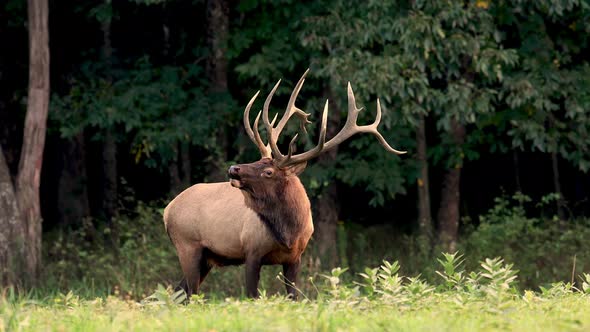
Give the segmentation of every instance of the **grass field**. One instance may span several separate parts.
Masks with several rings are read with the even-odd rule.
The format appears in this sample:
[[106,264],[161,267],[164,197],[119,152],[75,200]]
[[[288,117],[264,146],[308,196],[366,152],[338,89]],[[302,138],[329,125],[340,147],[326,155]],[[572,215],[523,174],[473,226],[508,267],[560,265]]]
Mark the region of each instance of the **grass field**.
[[182,304],[185,299],[183,292],[174,293],[171,288],[158,285],[152,295],[142,299],[134,299],[115,293],[111,295],[93,298],[83,298],[71,292],[43,296],[35,295],[18,295],[8,289],[0,298],[0,331],[269,331],[536,331],[590,331],[590,274],[583,274],[574,284],[559,282],[547,287],[542,287],[537,291],[517,289],[517,272],[499,258],[485,260],[478,271],[468,272],[461,270],[461,256],[447,254],[440,261],[442,268],[437,272],[441,282],[435,286],[417,277],[409,278],[398,275],[399,264],[384,261],[380,267],[366,269],[355,281],[347,277],[345,269],[333,269],[328,275],[321,275],[316,283],[311,280],[301,281],[313,284],[314,293],[301,294],[299,301],[295,302],[280,295],[266,295],[263,289],[261,299],[225,298],[217,296],[193,296],[189,304]]
[[126,301],[113,297],[84,301],[71,297],[69,303],[42,303],[22,302],[5,305],[0,314],[0,331],[194,331],[434,331],[590,331],[590,297],[572,294],[551,298],[544,298],[531,295],[504,302],[498,307],[486,301],[461,300],[460,294],[443,294],[434,294],[418,304],[396,304],[373,300],[349,300],[327,301],[321,300],[293,302],[287,299],[273,298],[253,301],[229,299],[215,303],[192,302],[188,305],[165,304],[149,305]]

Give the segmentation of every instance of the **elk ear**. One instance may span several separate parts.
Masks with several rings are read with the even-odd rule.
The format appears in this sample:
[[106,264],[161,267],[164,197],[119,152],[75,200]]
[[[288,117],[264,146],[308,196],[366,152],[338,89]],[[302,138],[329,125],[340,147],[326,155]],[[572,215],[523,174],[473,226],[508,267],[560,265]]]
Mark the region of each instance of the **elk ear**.
[[289,167],[285,169],[286,175],[290,176],[291,175],[298,175],[302,173],[305,169],[307,165],[307,162],[302,162]]

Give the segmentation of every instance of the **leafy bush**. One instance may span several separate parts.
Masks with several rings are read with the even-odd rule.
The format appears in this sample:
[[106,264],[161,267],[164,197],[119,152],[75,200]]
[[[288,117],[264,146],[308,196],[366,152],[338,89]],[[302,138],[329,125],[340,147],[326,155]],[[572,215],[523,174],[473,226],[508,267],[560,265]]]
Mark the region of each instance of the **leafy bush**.
[[[357,225],[345,223],[339,225],[338,251],[343,268],[337,278],[347,285],[354,282],[353,275],[360,273],[366,280],[356,286],[369,285],[363,288],[369,296],[376,293],[377,289],[370,290],[384,273],[388,274],[388,288],[381,287],[380,291],[392,295],[403,280],[396,281],[396,273],[410,276],[415,292],[429,290],[425,283],[448,289],[458,288],[473,291],[474,283],[483,283],[487,280],[508,280],[513,277],[509,272],[512,265],[517,266],[520,272],[518,287],[526,288],[551,287],[557,280],[587,290],[590,278],[582,279],[575,277],[589,270],[587,264],[590,258],[590,244],[584,240],[590,237],[590,228],[587,220],[572,221],[566,224],[547,217],[529,217],[526,209],[542,210],[552,199],[545,199],[540,205],[532,203],[529,197],[518,194],[510,198],[498,198],[494,207],[486,214],[481,216],[479,225],[469,225],[473,229],[462,236],[459,247],[464,256],[454,254],[436,255],[436,248],[431,252],[421,239],[400,233],[390,226],[385,225],[363,228]],[[45,268],[43,286],[47,289],[66,292],[71,289],[82,295],[90,296],[113,294],[124,298],[143,299],[158,284],[175,286],[182,276],[175,250],[164,229],[161,212],[163,203],[146,204],[139,202],[134,209],[122,211],[119,218],[114,221],[117,234],[112,234],[110,228],[94,228],[90,220],[85,220],[82,227],[73,231],[60,230],[44,236]],[[244,266],[214,268],[201,287],[208,298],[245,295]],[[316,283],[325,275],[330,275],[318,254],[316,244],[313,239],[304,255],[301,272],[297,286],[303,294],[316,294]],[[267,266],[262,269],[260,287],[269,294],[285,294],[281,266]],[[400,262],[385,268],[367,268],[367,266],[381,266],[384,260]],[[486,269],[477,275],[465,275],[461,266],[469,270]],[[489,257],[503,257],[504,261],[493,260],[485,261]],[[507,269],[503,272],[498,272],[504,264]],[[444,267],[442,271],[436,271],[439,264]],[[577,260],[572,272],[574,256]]]
[[143,296],[157,283],[168,283],[177,282],[181,276],[178,260],[163,225],[161,209],[139,202],[134,212],[128,212],[114,221],[117,234],[112,233],[110,228],[106,227],[99,229],[95,228],[90,220],[86,220],[79,229],[72,231],[59,231],[45,235],[44,241],[45,265],[44,274],[46,278],[43,286],[56,290],[77,289],[80,293],[91,295],[109,293],[129,297]]
[[530,198],[521,194],[515,194],[510,198],[504,197],[496,198],[494,207],[481,217],[479,225],[466,235],[460,243],[460,250],[468,255],[468,264],[471,268],[474,263],[488,257],[500,256],[519,267],[521,274],[521,282],[524,287],[535,287],[541,285],[547,285],[551,282],[557,280],[575,282],[574,276],[589,269],[587,263],[590,258],[590,244],[587,240],[590,236],[590,222],[586,219],[561,221],[557,218],[539,215],[530,217],[526,211],[543,211],[555,198],[554,194],[543,198],[540,203],[533,204]]
[[[375,268],[366,268],[364,273],[359,274],[365,281],[361,283],[356,282],[352,285],[341,282],[341,277],[346,269],[337,268],[333,269],[330,275],[322,275],[326,282],[322,296],[330,301],[356,303],[367,301],[374,301],[402,307],[406,306],[421,307],[421,302],[432,302],[432,294],[439,294],[443,300],[449,297],[457,303],[468,301],[472,303],[480,301],[484,302],[488,305],[488,309],[493,311],[501,309],[508,303],[518,297],[518,292],[515,287],[518,271],[512,270],[512,264],[505,264],[502,258],[484,259],[477,270],[468,273],[461,266],[463,262],[462,255],[443,253],[444,259],[439,259],[439,263],[443,270],[436,272],[443,281],[436,286],[431,284],[419,277],[404,277],[399,274],[400,264],[396,261],[392,263],[385,261],[379,266]],[[551,290],[562,289],[559,287],[552,287]],[[570,293],[574,290],[570,289],[566,293]]]
[[[589,269],[588,262],[590,258],[590,243],[584,239],[590,238],[590,220],[581,218],[567,221],[560,220],[553,215],[555,202],[559,197],[554,194],[547,195],[538,202],[534,202],[530,197],[517,193],[510,197],[496,197],[494,206],[485,214],[480,216],[479,223],[469,223],[462,228],[466,230],[460,236],[458,248],[463,254],[465,267],[472,270],[488,257],[503,257],[506,262],[518,267],[521,275],[519,287],[534,288],[541,286],[548,286],[557,280],[573,283],[580,282],[575,276]],[[431,249],[424,240],[416,236],[401,233],[394,225],[388,224],[376,225],[368,227],[351,223],[341,223],[338,232],[346,234],[339,239],[338,247],[346,248],[344,254],[340,249],[340,264],[348,268],[352,273],[364,272],[365,267],[378,265],[381,260],[399,261],[401,273],[411,276],[421,275],[426,281],[435,282],[439,278],[435,269],[439,248],[435,247]]]

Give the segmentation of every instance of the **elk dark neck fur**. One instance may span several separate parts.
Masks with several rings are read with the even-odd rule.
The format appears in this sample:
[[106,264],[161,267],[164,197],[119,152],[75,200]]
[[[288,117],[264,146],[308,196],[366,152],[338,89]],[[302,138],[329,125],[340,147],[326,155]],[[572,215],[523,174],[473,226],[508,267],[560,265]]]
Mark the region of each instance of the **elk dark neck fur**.
[[304,187],[297,176],[290,176],[281,180],[281,184],[276,187],[275,192],[267,193],[263,195],[249,194],[250,207],[255,211],[277,241],[282,245],[290,249],[293,245],[306,225],[305,224],[310,214],[310,203]]

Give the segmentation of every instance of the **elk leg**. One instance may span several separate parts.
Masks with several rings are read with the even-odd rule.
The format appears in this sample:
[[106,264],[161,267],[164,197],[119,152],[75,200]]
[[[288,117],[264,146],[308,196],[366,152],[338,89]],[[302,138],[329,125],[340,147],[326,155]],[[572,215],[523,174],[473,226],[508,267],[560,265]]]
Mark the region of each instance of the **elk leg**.
[[174,290],[174,292],[177,292],[181,290],[185,290],[183,291],[188,294],[188,285],[186,279],[183,277],[182,279],[177,285]]
[[188,297],[198,292],[200,283],[200,271],[203,249],[200,245],[195,246],[191,246],[182,248],[178,248],[178,254],[180,261],[181,266],[186,282],[186,292]]
[[295,287],[297,279],[298,274],[300,269],[300,258],[296,262],[283,264],[283,273],[285,277],[287,294],[291,299],[296,300],[298,295]]
[[246,282],[247,296],[251,298],[256,298],[259,296],[258,289],[258,285],[260,276],[261,262],[260,258],[248,258],[246,261]]
[[201,257],[200,270],[200,284],[202,284],[205,278],[210,271],[212,267],[208,262],[204,254],[202,258]]

